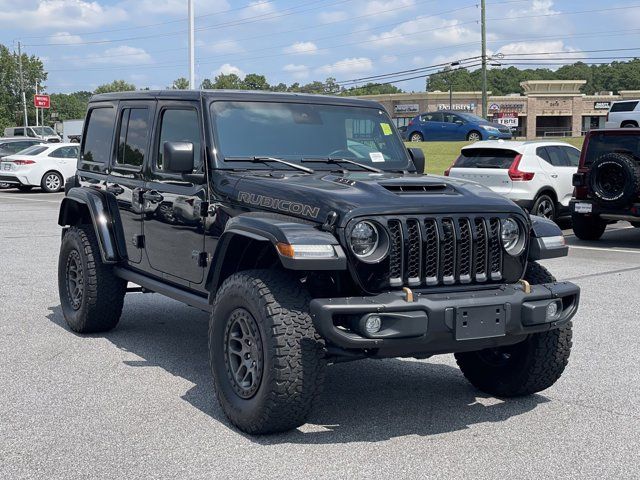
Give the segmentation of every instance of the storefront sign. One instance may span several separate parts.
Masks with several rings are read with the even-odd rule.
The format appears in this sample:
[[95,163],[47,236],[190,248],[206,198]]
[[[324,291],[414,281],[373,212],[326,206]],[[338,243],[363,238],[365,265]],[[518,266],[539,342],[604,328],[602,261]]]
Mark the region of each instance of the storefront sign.
[[611,102],[607,101],[601,101],[597,102],[594,102],[593,110],[609,110],[610,106],[611,106]]
[[475,103],[470,103],[468,104],[452,104],[450,109],[449,104],[439,104],[438,106],[438,111],[445,110],[463,111],[467,111],[474,112],[476,107]]
[[398,114],[413,113],[419,113],[420,109],[419,104],[398,104],[394,106],[394,113]]
[[497,113],[494,119],[497,123],[501,124],[510,128],[517,128],[519,125],[519,119],[516,113]]

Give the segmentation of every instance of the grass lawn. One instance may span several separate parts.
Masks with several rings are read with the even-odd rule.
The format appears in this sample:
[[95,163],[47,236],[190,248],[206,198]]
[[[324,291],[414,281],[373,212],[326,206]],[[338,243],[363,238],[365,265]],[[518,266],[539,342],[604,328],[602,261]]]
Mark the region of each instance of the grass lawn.
[[[439,174],[443,174],[444,170],[449,167],[458,156],[462,147],[470,143],[462,140],[458,142],[406,142],[407,147],[419,147],[424,151],[426,159],[426,173]],[[580,148],[582,147],[583,137],[572,137],[568,138],[548,139],[563,141]]]

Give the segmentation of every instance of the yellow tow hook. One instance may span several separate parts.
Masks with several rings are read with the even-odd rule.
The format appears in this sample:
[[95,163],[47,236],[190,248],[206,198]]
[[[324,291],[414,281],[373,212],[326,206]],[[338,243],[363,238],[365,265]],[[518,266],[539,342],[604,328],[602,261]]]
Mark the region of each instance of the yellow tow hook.
[[405,301],[409,303],[414,302],[414,297],[413,293],[411,289],[407,287],[403,287],[403,291],[405,294]]
[[531,292],[531,286],[529,282],[523,279],[522,279],[518,282],[522,285],[523,289],[523,292],[526,294],[530,294]]

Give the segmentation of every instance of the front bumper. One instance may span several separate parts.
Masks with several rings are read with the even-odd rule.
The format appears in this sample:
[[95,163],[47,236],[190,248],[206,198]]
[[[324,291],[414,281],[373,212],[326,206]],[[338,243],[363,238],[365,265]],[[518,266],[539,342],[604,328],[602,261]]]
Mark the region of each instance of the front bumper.
[[[531,333],[541,332],[560,327],[568,322],[575,314],[578,308],[580,289],[575,284],[566,282],[530,286],[532,290],[527,294],[522,284],[506,285],[491,289],[449,293],[414,294],[414,301],[407,301],[405,292],[391,292],[369,297],[314,299],[309,306],[316,331],[332,346],[347,350],[365,350],[374,356],[418,356],[476,350],[518,343]],[[381,317],[382,327],[377,334],[367,334],[363,327],[365,318],[372,315]],[[559,314],[551,319],[547,319],[547,306],[553,302],[559,307]]]

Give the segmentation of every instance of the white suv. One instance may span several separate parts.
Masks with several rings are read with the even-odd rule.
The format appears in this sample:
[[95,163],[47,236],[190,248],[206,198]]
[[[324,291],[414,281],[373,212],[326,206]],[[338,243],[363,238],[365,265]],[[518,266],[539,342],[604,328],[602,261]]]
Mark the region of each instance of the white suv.
[[636,128],[640,126],[640,100],[626,100],[613,102],[607,114],[605,128],[609,129],[616,128]]
[[477,142],[463,148],[459,157],[445,173],[447,176],[475,181],[512,200],[535,215],[553,219],[570,214],[569,205],[573,192],[572,178],[578,167],[580,155],[580,150],[566,143],[554,141],[506,141],[498,140]]

